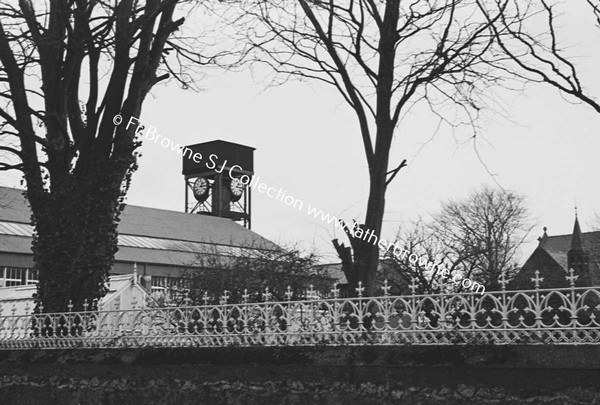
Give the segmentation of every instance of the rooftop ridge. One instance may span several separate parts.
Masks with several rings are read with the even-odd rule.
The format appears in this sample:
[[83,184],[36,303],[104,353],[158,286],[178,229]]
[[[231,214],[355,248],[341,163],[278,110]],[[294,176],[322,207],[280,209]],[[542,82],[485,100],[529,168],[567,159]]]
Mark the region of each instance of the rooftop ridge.
[[[152,207],[148,207],[144,206],[131,204],[127,203],[124,203],[125,206],[129,208],[137,208],[145,210],[150,210],[163,211],[179,215],[183,215],[187,216],[192,215],[198,215],[196,214],[192,214],[174,210],[170,209]],[[5,189],[17,191],[21,193],[27,190],[24,189],[14,188],[15,187],[0,186],[0,190]],[[224,218],[208,215],[203,215],[203,217],[215,220],[221,220],[226,218]],[[24,201],[28,204],[27,200],[25,198]],[[20,194],[19,197],[23,197]],[[240,225],[236,223],[236,225],[242,226]]]
[[[158,238],[163,240],[180,241],[232,247],[240,247],[253,249],[280,250],[279,246],[253,231],[246,228],[230,219],[212,216],[187,213],[159,208],[144,207],[125,203],[125,208],[121,216],[118,230],[120,235],[150,238]],[[0,186],[0,221],[18,224],[31,225],[31,210],[26,199],[22,194],[24,189]]]

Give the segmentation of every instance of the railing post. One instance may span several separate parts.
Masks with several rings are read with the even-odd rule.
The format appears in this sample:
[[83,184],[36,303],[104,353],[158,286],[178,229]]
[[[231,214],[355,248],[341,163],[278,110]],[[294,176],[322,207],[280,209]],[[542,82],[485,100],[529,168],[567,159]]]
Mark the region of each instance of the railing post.
[[250,333],[248,325],[249,312],[249,308],[248,301],[249,297],[248,290],[244,288],[244,292],[242,295],[242,308],[243,330],[243,334],[246,339]]
[[[569,281],[570,287],[570,303],[569,307],[570,317],[570,323],[573,335],[573,338],[576,342],[577,338],[577,333],[576,329],[577,325],[577,312],[576,303],[575,286],[575,282],[579,277],[579,276],[574,275],[574,268],[569,269],[569,276],[565,277]],[[585,301],[582,301],[582,304],[585,305]]]
[[229,315],[227,309],[227,305],[229,297],[229,291],[225,289],[223,295],[219,297],[219,307],[220,305],[219,312],[220,320],[222,327],[221,333],[225,338],[228,332],[229,324]]
[[504,339],[508,340],[508,335],[507,331],[509,324],[507,304],[507,297],[506,286],[508,282],[506,279],[505,271],[502,271],[500,276],[501,294],[501,301],[502,305],[501,316],[502,326]]
[[440,329],[444,334],[447,329],[447,323],[446,316],[447,318],[446,303],[446,299],[445,282],[442,278],[439,284],[440,288],[440,296],[439,294],[440,302],[440,322],[439,320],[440,325]]
[[286,299],[288,303],[290,302],[292,297],[293,297],[293,292],[291,291],[291,287],[288,285],[285,293]]
[[316,341],[318,337],[314,336],[317,329],[316,324],[317,326],[317,315],[315,309],[315,302],[314,304],[315,296],[315,292],[312,284],[310,284],[309,288],[306,292],[306,298],[309,303],[310,312],[309,328],[309,333]]
[[286,298],[285,311],[285,316],[286,328],[285,332],[286,340],[287,341],[291,340],[292,336],[290,332],[290,327],[292,324],[292,316],[293,318],[291,300],[293,296],[293,292],[290,286],[288,285],[284,294]]
[[382,301],[383,309],[383,330],[384,328],[383,337],[383,343],[391,343],[390,334],[391,329],[390,324],[390,308],[389,291],[391,287],[387,284],[389,283],[386,278],[382,287],[383,295]]
[[535,270],[535,278],[531,278],[531,281],[534,282],[535,290],[535,307],[534,311],[535,315],[535,325],[537,329],[536,332],[539,332],[538,337],[539,338],[541,334],[542,326],[541,308],[540,303],[540,294],[539,292],[540,284],[544,279],[543,277],[539,277],[540,273],[539,270]]
[[203,303],[202,309],[203,319],[203,325],[202,336],[205,338],[212,332],[210,327],[211,320],[209,318],[208,309],[208,305],[209,297],[207,291],[205,291],[202,297]]
[[[411,283],[409,287],[411,291],[411,314],[410,312],[411,319],[411,323],[412,327],[411,328],[412,332],[415,332],[421,326],[418,324],[419,320],[419,314],[417,310],[416,291],[417,287],[418,289],[417,279],[414,277],[411,278]],[[411,338],[414,338],[414,334],[415,333],[411,334]]]
[[339,338],[339,333],[341,332],[340,323],[340,306],[339,297],[340,291],[337,287],[337,283],[334,283],[333,289],[331,290],[333,297],[333,315],[332,313],[333,319],[332,331],[333,333],[334,339]]
[[230,296],[229,297],[228,290],[224,290],[224,292],[222,296],[220,297],[219,302],[220,305],[226,305]]
[[363,298],[362,293],[363,293],[365,289],[362,285],[362,281],[358,281],[358,286],[355,290],[357,291],[358,301],[358,315],[357,313],[358,321],[358,331],[365,331],[364,325],[364,321],[363,320],[365,315],[364,313]]
[[272,295],[269,291],[269,289],[267,286],[263,295],[264,305],[264,309],[263,313],[265,325],[265,330],[266,334],[265,338],[265,342],[269,341],[270,336],[269,336],[272,331],[271,324],[271,312],[269,303]]

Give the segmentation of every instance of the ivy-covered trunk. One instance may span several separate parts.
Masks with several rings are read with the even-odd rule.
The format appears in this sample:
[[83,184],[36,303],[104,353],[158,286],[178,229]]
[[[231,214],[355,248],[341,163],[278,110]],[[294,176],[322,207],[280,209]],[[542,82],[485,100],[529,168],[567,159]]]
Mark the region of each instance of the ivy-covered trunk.
[[70,301],[75,310],[81,310],[85,300],[91,305],[95,299],[101,299],[107,292],[106,284],[117,248],[117,226],[123,206],[124,188],[121,181],[110,174],[110,168],[100,164],[93,172],[80,175],[73,175],[51,189],[51,193],[43,193],[39,202],[33,212],[32,218],[35,228],[33,247],[35,268],[40,276],[36,299],[37,309],[44,312],[66,311]]
[[[3,152],[12,153],[18,164],[0,162],[0,170],[19,170],[23,172],[35,230],[32,248],[39,279],[36,305],[38,312],[67,311],[70,300],[75,310],[80,310],[85,300],[90,304],[106,294],[106,283],[117,249],[117,227],[124,196],[136,167],[138,143],[135,138],[138,125],[129,125],[130,119],[140,117],[143,102],[152,87],[180,69],[181,53],[186,51],[186,60],[193,61],[182,41],[171,36],[184,23],[184,18],[172,19],[179,0],[137,2],[133,0],[114,2],[59,1],[37,2],[21,0],[15,10],[0,10],[0,94],[10,107],[1,111],[0,137],[16,137],[9,146],[0,146]],[[169,48],[179,67],[162,69],[169,59],[165,47],[170,37]]]

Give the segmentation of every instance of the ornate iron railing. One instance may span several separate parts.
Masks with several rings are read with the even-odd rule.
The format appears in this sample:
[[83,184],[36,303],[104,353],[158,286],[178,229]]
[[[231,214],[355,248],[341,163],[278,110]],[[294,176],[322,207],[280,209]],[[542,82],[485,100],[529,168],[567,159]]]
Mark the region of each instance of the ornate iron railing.
[[417,295],[395,296],[390,295],[387,283],[382,287],[384,295],[377,297],[363,297],[360,287],[356,298],[336,298],[339,290],[333,289],[335,298],[318,298],[299,301],[270,301],[268,291],[265,302],[255,303],[228,304],[226,294],[219,305],[206,305],[171,308],[144,308],[114,311],[89,311],[27,315],[0,316],[0,349],[126,347],[209,347],[234,346],[350,345],[370,345],[561,344],[600,344],[600,287],[574,287],[575,276],[571,273],[571,287],[557,290],[539,288],[540,276],[536,273],[534,290],[505,291],[489,292],[482,295],[474,293]]

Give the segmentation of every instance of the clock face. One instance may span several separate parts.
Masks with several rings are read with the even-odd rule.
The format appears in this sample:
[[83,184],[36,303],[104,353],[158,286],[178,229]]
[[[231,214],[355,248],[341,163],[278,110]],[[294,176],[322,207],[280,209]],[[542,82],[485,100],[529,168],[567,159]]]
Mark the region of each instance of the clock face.
[[202,202],[206,200],[208,196],[209,185],[207,180],[204,178],[200,177],[195,180],[195,181],[192,188],[193,190],[194,197],[200,202]]
[[233,178],[230,184],[230,189],[232,196],[234,199],[234,201],[236,201],[242,196],[244,189],[244,184],[237,178]]

